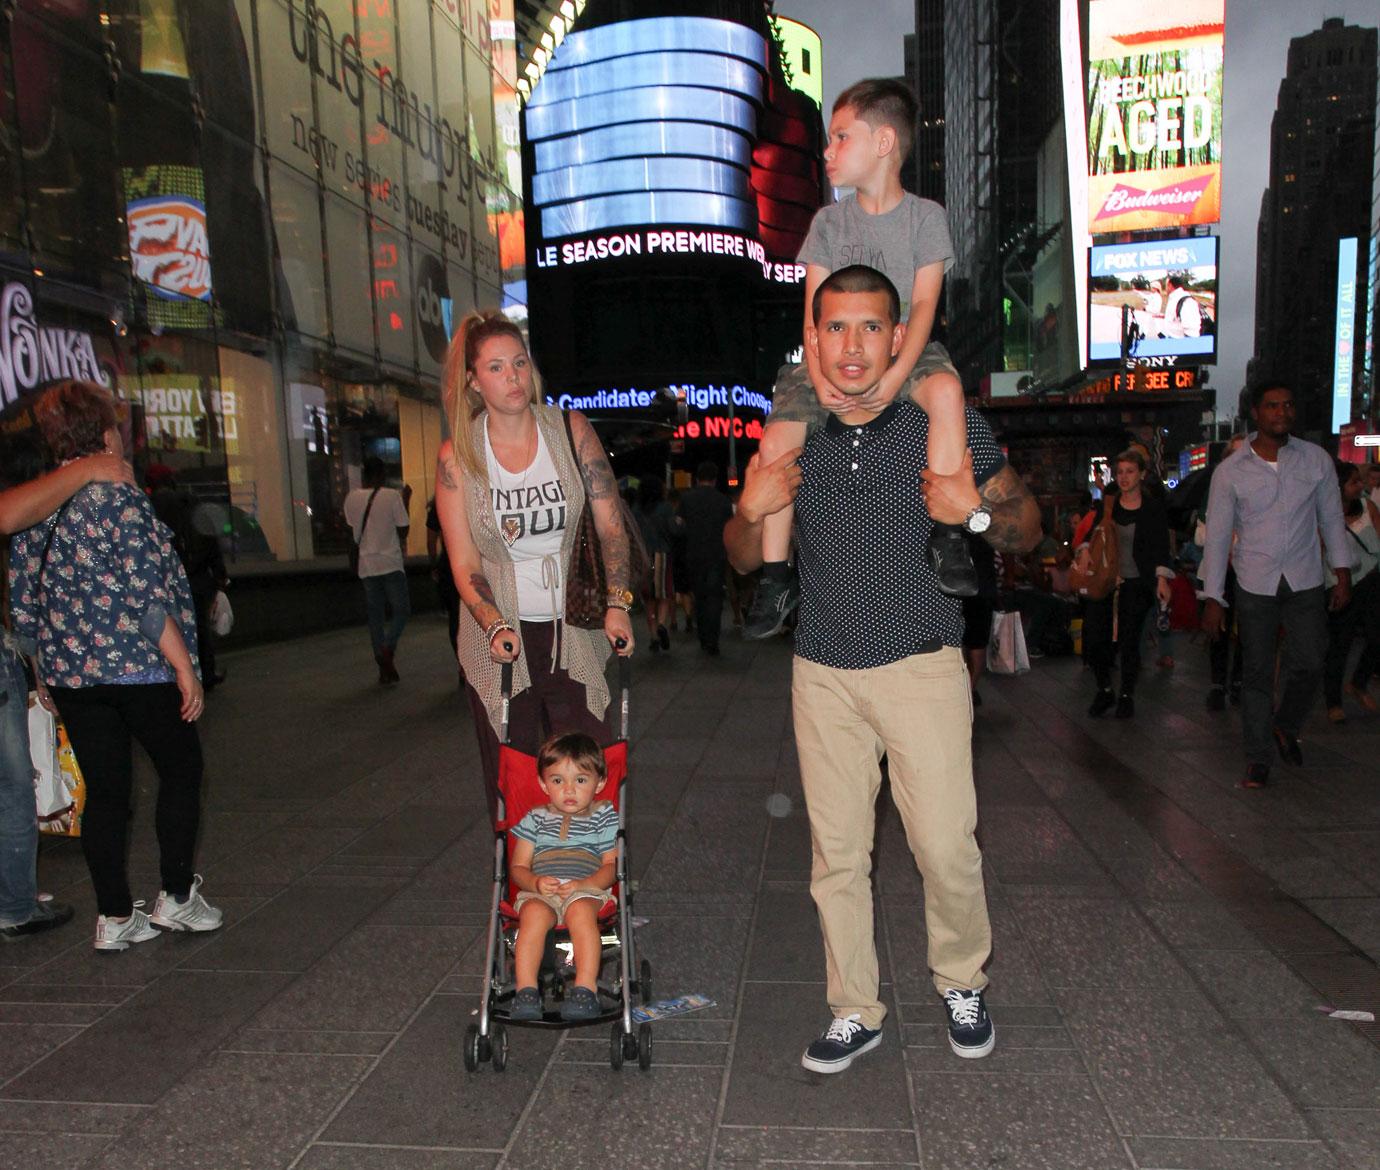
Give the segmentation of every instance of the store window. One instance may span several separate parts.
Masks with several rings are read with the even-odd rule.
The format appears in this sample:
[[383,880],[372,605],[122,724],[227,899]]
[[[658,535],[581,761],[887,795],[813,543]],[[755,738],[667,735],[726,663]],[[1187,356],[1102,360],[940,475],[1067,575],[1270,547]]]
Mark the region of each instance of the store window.
[[261,358],[232,349],[220,348],[220,404],[227,468],[230,528],[227,561],[291,560],[297,557],[292,521],[285,439],[280,415],[277,377],[273,365]]
[[322,240],[317,185],[275,161],[270,165],[273,220],[281,254],[286,300],[279,309],[286,327],[311,337],[325,338],[328,333],[322,255]]

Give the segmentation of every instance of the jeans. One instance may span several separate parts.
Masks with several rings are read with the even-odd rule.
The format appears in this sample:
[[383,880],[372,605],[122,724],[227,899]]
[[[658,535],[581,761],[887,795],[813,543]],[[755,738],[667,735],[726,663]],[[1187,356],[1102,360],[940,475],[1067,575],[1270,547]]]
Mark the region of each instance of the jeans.
[[1342,704],[1342,683],[1351,646],[1357,632],[1363,633],[1364,643],[1352,682],[1364,688],[1370,671],[1366,659],[1380,643],[1380,576],[1371,571],[1354,589],[1350,603],[1343,610],[1328,613],[1329,639],[1323,678],[1325,701],[1330,708]]
[[[1224,596],[1228,604],[1224,607],[1225,629],[1223,634],[1209,643],[1209,658],[1212,684],[1214,688],[1226,689],[1230,677],[1231,683],[1239,687],[1242,681],[1243,661],[1242,652],[1235,626],[1236,621],[1235,600],[1236,582],[1234,570],[1229,566],[1225,576]],[[1234,660],[1231,652],[1234,644],[1235,648]]]
[[131,914],[132,902],[126,863],[133,773],[132,740],[137,739],[152,760],[159,779],[155,824],[159,846],[162,889],[174,896],[185,896],[192,888],[195,843],[199,825],[202,754],[196,726],[180,718],[181,693],[173,682],[49,689],[66,727],[87,791],[80,839],[101,915],[123,917]]
[[1120,654],[1120,692],[1133,697],[1140,668],[1140,649],[1143,624],[1155,601],[1155,585],[1153,579],[1132,578],[1123,582],[1117,590],[1115,605],[1116,638],[1113,638],[1113,598],[1088,602],[1085,609],[1084,634],[1089,662],[1093,669],[1099,690],[1111,689],[1111,675],[1114,655]]
[[725,597],[725,563],[721,561],[713,561],[706,563],[692,563],[690,569],[691,585],[694,598],[696,631],[701,647],[707,651],[717,652],[719,648],[723,606]]
[[0,926],[11,926],[26,922],[32,917],[36,904],[35,864],[38,836],[32,766],[29,749],[27,704],[28,686],[19,655],[0,645]]
[[[1328,619],[1323,587],[1294,592],[1282,578],[1275,596],[1253,594],[1237,585],[1235,597],[1240,641],[1243,658],[1242,725],[1248,762],[1267,765],[1272,758],[1273,725],[1296,737],[1315,698],[1321,677],[1328,640]],[[1283,653],[1279,671],[1282,689],[1277,708],[1274,699],[1277,634],[1282,624],[1284,632]]]
[[392,650],[396,648],[410,615],[410,599],[406,574],[402,570],[385,574],[361,578],[365,593],[371,643],[376,659],[384,649]]

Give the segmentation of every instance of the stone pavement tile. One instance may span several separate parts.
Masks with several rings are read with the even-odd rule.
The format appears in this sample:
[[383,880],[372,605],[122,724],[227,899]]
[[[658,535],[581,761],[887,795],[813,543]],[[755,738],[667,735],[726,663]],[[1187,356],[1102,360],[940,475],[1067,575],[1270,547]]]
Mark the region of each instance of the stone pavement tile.
[[1318,1014],[1300,1019],[1243,1019],[1241,1028],[1261,1052],[1298,1102],[1312,1106],[1371,1108],[1380,1103],[1380,1049],[1362,1037],[1350,1024]]
[[[0,1085],[18,1076],[27,1068],[82,1033],[82,1026],[64,1026],[34,1023],[0,1023]],[[7,1088],[0,1088],[0,1092],[9,1092]]]
[[[724,1068],[728,1057],[729,1047],[727,1042],[698,1042],[663,1038],[662,1024],[653,1025],[654,1045],[653,1052],[654,1068],[661,1069],[671,1067]],[[569,1035],[557,1051],[557,1062],[564,1064],[595,1065],[609,1068],[610,1040],[607,1034],[594,1038],[585,1030]]]
[[319,1137],[327,1142],[491,1150],[504,1148],[549,1062],[561,1032],[531,1029],[508,1028],[508,1070],[498,1075],[486,1064],[472,1074],[465,1071],[460,1057],[464,1034],[478,997],[436,996],[410,1024]]
[[1132,1138],[1127,1141],[1139,1170],[1341,1170],[1337,1161],[1324,1143],[1318,1140],[1283,1141],[1178,1139],[1166,1138]]
[[115,1140],[111,1137],[85,1134],[16,1134],[0,1131],[0,1170],[35,1170],[38,1166],[45,1170],[77,1170]]
[[1050,988],[1158,988],[1192,985],[1191,976],[1136,911],[1124,903],[1096,899],[1023,897],[1014,898],[1021,932]]
[[1210,995],[1226,1014],[1235,1017],[1265,1016],[1298,1018],[1313,1011],[1321,1001],[1317,992],[1297,976],[1275,955],[1265,952],[1212,950],[1185,950],[1180,956],[1207,986]]
[[742,917],[721,917],[708,912],[697,915],[690,907],[690,913],[654,913],[647,924],[636,931],[638,957],[651,963],[654,998],[661,999],[692,993],[704,994],[715,1000],[715,1006],[694,1013],[697,1020],[732,1018],[736,1007],[738,984],[748,943],[749,919]]
[[3,1003],[3,991],[0,991],[0,1024],[54,1024],[84,1026],[93,1022],[112,1010],[110,1006],[98,1004],[47,1002]]
[[913,1074],[916,1115],[925,1170],[972,1170],[976,1167],[1008,1166],[1025,1170],[1127,1170],[1133,1165],[1086,1076],[955,1075],[920,1071]]
[[38,1101],[13,1100],[0,1096],[0,1134],[39,1133],[45,1134],[80,1133],[95,1135],[114,1135],[120,1133],[148,1111],[149,1107],[144,1105],[82,1103],[68,1100]]
[[1263,950],[1263,943],[1218,901],[1168,901],[1147,899],[1139,902],[1139,907],[1172,947],[1186,949]]
[[[785,890],[763,889],[757,897],[758,919],[748,965],[747,978],[755,982],[821,982],[825,977],[825,956],[817,909],[807,889]],[[879,958],[884,958],[884,948],[879,948]],[[883,970],[882,979],[889,981],[889,976]]]
[[1242,1039],[1198,993],[1186,989],[1160,992],[1140,990],[1131,995],[1118,990],[1072,990],[1056,992],[1067,1025],[1121,1133],[1177,1137],[1292,1139],[1310,1137],[1305,1121]]
[[687,776],[695,770],[705,750],[706,740],[696,736],[663,734],[657,729],[633,744],[630,771],[644,762],[660,770],[673,770]]
[[[778,1163],[818,1164],[913,1165],[919,1161],[915,1132],[909,1127],[888,1130],[867,1128],[861,1124],[855,1128],[811,1128],[799,1126],[753,1126],[723,1125],[719,1127],[715,1151],[716,1166],[751,1166],[768,1163],[775,1169]],[[837,1122],[845,1118],[830,1117]]]
[[1347,1170],[1372,1170],[1380,1164],[1380,1109],[1353,1110],[1347,1109],[1313,1109],[1307,1110],[1307,1114],[1331,1145],[1340,1165]]
[[1380,897],[1351,897],[1331,899],[1309,899],[1306,903],[1316,914],[1353,944],[1380,963]]
[[1380,890],[1380,873],[1377,873],[1374,861],[1380,854],[1380,830],[1369,829],[1309,833],[1306,838],[1315,848],[1336,860],[1354,876],[1366,883],[1371,889]]
[[277,1028],[269,1029],[246,1027],[228,1039],[220,1051],[244,1053],[315,1055],[361,1055],[376,1056],[383,1052],[396,1036],[396,1032]]
[[656,1068],[644,1073],[632,1064],[619,1071],[558,1064],[551,1069],[535,1099],[535,1106],[518,1132],[505,1162],[513,1170],[545,1170],[554,1165],[579,1170],[597,1167],[636,1167],[640,1170],[677,1169],[707,1162],[722,1074],[718,1069]]
[[912,1124],[903,1063],[903,1049],[894,1014],[885,1029],[881,1046],[855,1062],[845,1073],[826,1077],[803,1069],[799,1062],[806,1047],[824,1031],[830,1017],[821,984],[749,984],[745,991],[722,1120],[727,1124],[754,1126],[792,1126],[816,1114],[822,1106],[821,1093],[827,1093],[828,1117],[864,1119],[869,1127],[903,1130]]
[[1374,887],[1359,879],[1333,858],[1317,854],[1300,837],[1298,846],[1287,852],[1275,851],[1250,859],[1260,870],[1276,882],[1282,892],[1291,897],[1301,899],[1346,898],[1363,898],[1374,895]]
[[392,859],[408,858],[426,861],[433,859],[455,840],[460,828],[455,817],[449,809],[426,803],[416,803],[399,810],[358,836],[339,852],[338,860],[374,857]]
[[[1033,1049],[1074,1049],[1073,1040],[1064,1025],[1059,1010],[1052,1006],[998,1006],[993,1000],[992,1017],[999,1033],[998,1048]],[[938,1049],[948,1053],[947,1012],[937,996],[923,1005],[904,1004],[904,1041],[908,1047]],[[981,1066],[984,1061],[969,1061],[971,1065]]]
[[991,807],[979,814],[978,839],[999,877],[1004,877],[1008,869],[1045,865],[1097,869],[1095,858],[1083,846],[1066,822],[1051,806],[1039,807]]
[[262,884],[286,884],[300,877],[340,850],[358,835],[358,829],[294,824],[267,832],[243,850],[205,867],[208,896],[214,888],[239,883]]
[[906,1061],[913,1074],[939,1073],[960,1076],[988,1076],[1010,1074],[1065,1077],[1086,1075],[1086,1069],[1078,1052],[1069,1047],[1042,1048],[1007,1042],[1007,1032],[993,1013],[997,1032],[997,1044],[990,1055],[980,1059],[959,1058],[945,1041],[942,1047],[907,1047]]
[[368,927],[356,928],[250,1022],[249,1028],[273,1030],[279,1028],[397,1032],[459,960],[462,940],[458,930],[436,927]]
[[464,1150],[423,1150],[398,1146],[359,1145],[316,1143],[310,1147],[297,1166],[298,1170],[488,1170],[497,1164],[501,1153]]
[[372,1063],[368,1058],[347,1056],[252,1055],[217,1053],[201,1064],[195,1076],[181,1081],[144,1117],[130,1127],[91,1164],[92,1170],[188,1170],[192,1167],[286,1167]]
[[285,987],[288,976],[253,972],[211,973],[173,972],[149,986],[119,1009],[84,1030],[69,1042],[0,1090],[9,1098],[143,1104],[158,1101],[268,1000]]
[[236,926],[218,933],[216,946],[197,956],[191,965],[205,970],[226,970],[304,972],[397,890],[401,882],[396,878],[336,877],[324,874],[310,882],[297,882],[292,889]]

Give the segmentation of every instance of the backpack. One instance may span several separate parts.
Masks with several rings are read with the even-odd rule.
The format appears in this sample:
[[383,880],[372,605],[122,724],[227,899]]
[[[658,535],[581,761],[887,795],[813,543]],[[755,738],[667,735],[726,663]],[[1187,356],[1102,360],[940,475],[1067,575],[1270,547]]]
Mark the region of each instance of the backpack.
[[1077,557],[1069,570],[1069,587],[1077,596],[1092,600],[1100,600],[1109,596],[1116,588],[1119,568],[1119,552],[1116,528],[1111,518],[1113,502],[1109,496],[1104,503],[1103,517],[1093,530],[1086,550]]
[[1182,321],[1182,307],[1185,300],[1191,297],[1198,305],[1200,316],[1200,336],[1216,336],[1215,319],[1205,301],[1190,292],[1176,304],[1175,313],[1175,320]]

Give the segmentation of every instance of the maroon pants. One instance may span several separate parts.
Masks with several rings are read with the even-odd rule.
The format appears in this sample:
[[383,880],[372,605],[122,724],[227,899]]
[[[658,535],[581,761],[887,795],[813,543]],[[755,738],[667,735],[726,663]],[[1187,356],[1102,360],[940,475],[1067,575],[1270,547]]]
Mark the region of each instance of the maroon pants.
[[[512,699],[509,716],[509,744],[517,750],[535,756],[543,742],[552,735],[578,731],[588,734],[603,746],[612,739],[606,719],[595,716],[588,710],[585,685],[573,679],[561,666],[551,669],[552,645],[557,622],[520,622],[523,655],[526,659],[532,684]],[[484,703],[472,685],[467,684],[466,691],[476,729],[491,822],[497,820],[499,740],[490,721]]]

